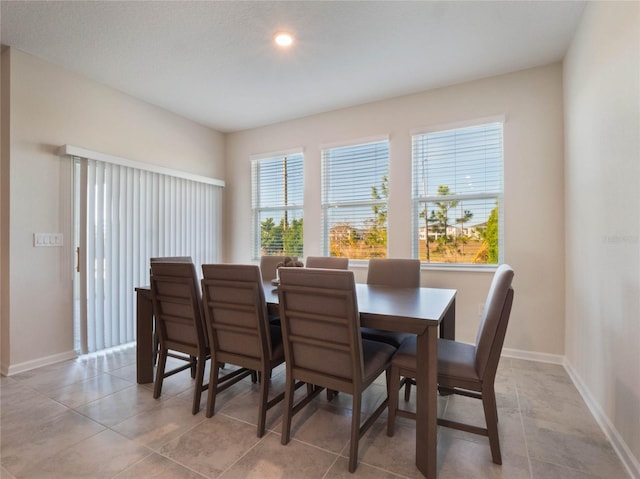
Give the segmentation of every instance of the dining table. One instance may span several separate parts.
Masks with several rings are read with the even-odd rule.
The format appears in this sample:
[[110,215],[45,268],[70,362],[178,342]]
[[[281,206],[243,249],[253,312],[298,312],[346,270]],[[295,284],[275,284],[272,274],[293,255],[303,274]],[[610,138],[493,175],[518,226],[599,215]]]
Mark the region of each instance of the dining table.
[[[415,446],[417,467],[426,478],[436,479],[437,430],[437,355],[438,337],[455,340],[455,308],[456,290],[424,287],[414,288],[401,288],[357,283],[356,287],[361,326],[391,331],[410,333],[417,335],[416,404],[416,435]],[[150,286],[136,287],[137,330],[137,349],[136,353],[137,383],[153,383],[154,355],[154,337],[153,310]],[[270,314],[278,314],[278,299],[277,286],[270,281],[264,281],[263,286],[265,297]]]

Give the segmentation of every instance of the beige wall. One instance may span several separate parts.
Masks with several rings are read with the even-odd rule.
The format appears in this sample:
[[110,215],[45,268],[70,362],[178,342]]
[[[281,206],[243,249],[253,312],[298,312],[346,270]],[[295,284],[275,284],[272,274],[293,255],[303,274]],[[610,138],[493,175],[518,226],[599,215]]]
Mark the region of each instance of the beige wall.
[[[320,234],[320,152],[323,145],[387,134],[390,139],[389,254],[395,257],[408,257],[411,253],[411,130],[504,114],[505,178],[505,260],[515,268],[515,303],[505,347],[531,352],[562,355],[564,351],[564,264],[562,71],[560,63],[511,74],[340,110],[252,130],[226,135],[227,204],[226,227],[227,260],[237,262],[251,261],[250,155],[302,147],[305,155],[305,237],[305,255],[321,255]],[[457,288],[457,338],[474,342],[478,324],[478,304],[483,303],[492,276],[489,272],[423,271],[423,284]],[[363,280],[363,271],[358,271],[358,279]]]
[[[3,308],[8,308],[8,314],[3,316],[2,332],[10,330],[10,349],[3,348],[2,371],[6,373],[8,367],[20,369],[44,360],[60,358],[73,350],[73,325],[71,272],[73,257],[70,246],[71,233],[69,161],[58,156],[57,147],[67,144],[142,162],[147,162],[196,174],[224,179],[224,136],[219,133],[25,54],[12,48],[9,61],[11,115],[10,134],[9,253],[10,257],[9,284],[3,281]],[[65,248],[33,248],[34,232],[64,233]],[[6,251],[3,243],[3,258]]]
[[564,80],[566,143],[566,261],[567,283],[566,308],[566,359],[584,393],[621,452],[629,454],[627,464],[635,464],[635,474],[640,477],[640,76],[640,3],[596,2],[588,5],[564,64]]

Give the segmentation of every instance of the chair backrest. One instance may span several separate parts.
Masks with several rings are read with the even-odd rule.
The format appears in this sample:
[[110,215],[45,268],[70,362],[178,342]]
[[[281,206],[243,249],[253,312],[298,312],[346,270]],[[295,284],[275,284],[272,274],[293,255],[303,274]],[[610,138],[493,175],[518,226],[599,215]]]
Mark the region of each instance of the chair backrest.
[[[280,255],[265,255],[261,257],[260,264],[260,268],[263,280],[266,281],[276,278],[276,268],[278,264],[284,262],[286,256]],[[290,258],[295,261],[299,258],[296,256],[288,256]]]
[[203,278],[202,283],[203,304],[210,344],[216,361],[249,366],[246,361],[256,361],[256,365],[263,360],[268,361],[271,357],[271,344],[267,311],[259,266],[255,265],[223,264],[202,265]]
[[343,257],[312,256],[306,258],[306,262],[305,266],[309,268],[334,269],[347,270],[349,266],[349,258]]
[[159,340],[169,349],[181,350],[183,346],[187,348],[202,348],[207,346],[207,341],[202,314],[202,306],[200,292],[194,263],[184,262],[164,262],[156,261],[151,263],[151,287],[153,307]]
[[420,261],[417,259],[376,258],[369,259],[367,279],[367,284],[372,284],[396,287],[420,287]]
[[[155,263],[160,262],[167,263],[171,262],[186,263],[193,263],[191,256],[170,256],[166,257],[150,257],[150,263]],[[151,274],[151,268],[150,270],[150,276]],[[196,272],[197,274],[197,269]]]
[[193,263],[191,256],[172,256],[168,257],[151,257],[150,259],[150,263],[161,262],[168,262]]
[[352,271],[343,271],[331,269],[285,268],[280,274],[279,299],[281,320],[286,363],[294,378],[316,385],[347,392],[354,391],[361,387],[363,375],[363,362],[360,326],[354,275]]
[[475,366],[480,378],[484,379],[486,375],[495,375],[505,336],[510,315],[514,292],[511,286],[514,271],[509,265],[503,264],[495,272],[486,300],[476,340],[476,347]]

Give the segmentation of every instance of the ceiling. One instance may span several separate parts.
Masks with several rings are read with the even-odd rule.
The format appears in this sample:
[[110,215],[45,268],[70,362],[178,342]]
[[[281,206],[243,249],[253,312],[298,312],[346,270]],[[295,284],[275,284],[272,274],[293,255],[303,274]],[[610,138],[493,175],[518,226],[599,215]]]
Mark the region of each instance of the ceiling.
[[[546,64],[563,59],[586,3],[582,1],[354,1],[44,1],[1,1],[1,42],[225,133],[245,129]],[[297,38],[293,47],[285,51],[274,48],[272,38],[275,30],[290,30]]]

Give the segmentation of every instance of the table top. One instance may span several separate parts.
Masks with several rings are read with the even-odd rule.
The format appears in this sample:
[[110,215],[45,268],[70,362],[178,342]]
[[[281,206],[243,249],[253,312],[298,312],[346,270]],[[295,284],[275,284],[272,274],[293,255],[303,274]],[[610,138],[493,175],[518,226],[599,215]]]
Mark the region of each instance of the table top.
[[[397,288],[385,286],[364,284],[357,283],[356,288],[361,326],[387,330],[419,334],[424,333],[426,328],[436,326],[440,324],[454,302],[457,291],[453,289],[429,288],[424,287],[416,288]],[[265,281],[263,285],[266,301],[271,309],[277,307],[279,302],[277,288],[271,281]],[[135,288],[139,293],[150,294],[150,286],[143,286]]]

